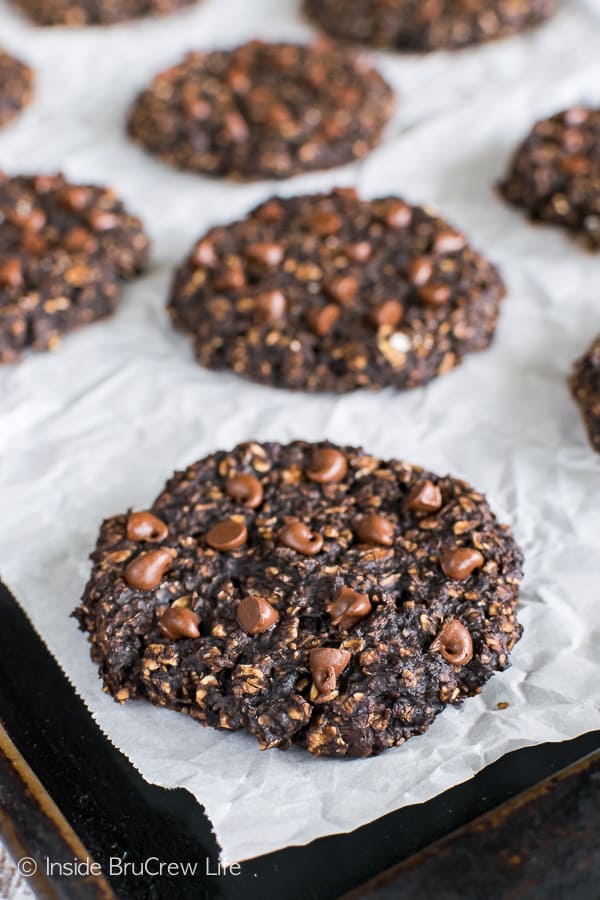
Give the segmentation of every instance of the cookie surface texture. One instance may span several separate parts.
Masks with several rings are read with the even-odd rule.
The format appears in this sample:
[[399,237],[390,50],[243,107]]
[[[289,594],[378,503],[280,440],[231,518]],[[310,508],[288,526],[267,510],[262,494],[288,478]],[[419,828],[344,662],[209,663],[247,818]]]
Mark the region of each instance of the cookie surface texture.
[[0,233],[0,363],[14,363],[27,349],[52,350],[66,333],[113,313],[124,281],[133,277],[144,265],[149,243],[139,219],[129,214],[112,191],[104,187],[68,184],[61,175],[47,175],[7,177],[0,172],[0,213],[3,223]]
[[376,70],[348,50],[334,46],[275,44],[254,41],[231,50],[191,53],[179,64],[159,74],[135,102],[127,122],[130,135],[147,150],[174,167],[214,175],[223,175],[236,179],[283,178],[306,171],[331,168],[363,157],[376,146],[393,109],[393,92]]
[[516,615],[522,556],[508,528],[498,523],[483,496],[460,480],[432,474],[398,461],[382,461],[354,448],[297,441],[286,445],[245,443],[228,452],[218,452],[175,474],[149,510],[112,517],[103,523],[93,559],[93,570],[76,616],[89,637],[105,688],[120,702],[135,696],[186,713],[202,724],[227,731],[246,729],[263,748],[299,746],[318,756],[363,757],[379,753],[425,731],[444,708],[480,691],[492,674],[509,666],[509,653],[522,633]]
[[346,392],[362,387],[374,389],[391,386],[401,390],[422,385],[457,365],[467,353],[487,349],[494,333],[504,286],[497,269],[469,245],[466,237],[438,216],[395,197],[363,202],[353,190],[343,189],[330,194],[268,200],[238,223],[213,229],[199,240],[176,275],[168,307],[175,327],[190,336],[199,363],[212,369],[228,369],[264,384],[306,391]]

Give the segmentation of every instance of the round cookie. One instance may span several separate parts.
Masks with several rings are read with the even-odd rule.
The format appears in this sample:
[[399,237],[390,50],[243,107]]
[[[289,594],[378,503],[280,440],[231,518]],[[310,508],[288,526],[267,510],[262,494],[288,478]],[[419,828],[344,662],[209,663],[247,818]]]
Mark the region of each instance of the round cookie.
[[501,192],[508,201],[524,209],[531,219],[559,225],[577,235],[592,249],[600,249],[600,110],[580,106],[570,108],[536,124],[515,153],[505,179],[500,185]]
[[68,184],[61,175],[49,175],[9,177],[0,173],[0,306],[0,363],[13,363],[26,349],[44,350],[53,349],[64,334],[113,312],[123,280],[132,278],[144,266],[149,244],[139,219],[128,214],[121,202],[109,188]]
[[355,448],[297,441],[287,445],[248,443],[209,456],[173,476],[150,510],[114,516],[103,523],[94,554],[92,573],[75,616],[88,636],[106,688],[120,703],[134,696],[187,713],[200,723],[224,730],[247,729],[263,748],[299,746],[318,756],[370,756],[425,731],[444,708],[480,691],[492,674],[509,666],[509,654],[522,632],[515,615],[523,558],[507,526],[498,524],[484,497],[461,480],[437,476],[396,460],[384,462]]
[[543,22],[553,14],[556,8],[556,0],[448,0],[342,0],[304,0],[304,11],[320,28],[335,38],[363,44],[414,52],[426,52],[442,49],[456,49],[513,35]]
[[163,16],[174,12],[191,4],[195,0],[11,0],[11,2],[37,24],[49,26],[69,26],[74,27],[90,25],[109,25],[144,17]]
[[262,383],[301,390],[345,392],[362,387],[374,389],[388,386],[403,389],[422,385],[458,364],[466,353],[486,349],[493,336],[504,286],[496,269],[467,243],[466,237],[435,215],[395,197],[363,202],[352,189],[340,189],[329,195],[309,195],[287,199],[271,198],[238,223],[212,229],[198,243],[176,274],[168,307],[175,326],[190,336],[200,363],[214,369],[228,368]]
[[7,125],[26,106],[30,103],[33,97],[33,73],[30,68],[4,51],[0,49],[0,127]]
[[240,179],[283,178],[302,172],[338,166],[363,157],[376,146],[393,109],[393,91],[373,68],[344,49],[328,44],[309,47],[253,41],[231,50],[190,53],[181,63],[159,74],[138,98],[129,114],[128,131],[137,142],[167,163],[182,169]]
[[598,336],[584,355],[575,364],[569,383],[572,394],[581,412],[591,444],[596,451],[600,453],[600,336]]

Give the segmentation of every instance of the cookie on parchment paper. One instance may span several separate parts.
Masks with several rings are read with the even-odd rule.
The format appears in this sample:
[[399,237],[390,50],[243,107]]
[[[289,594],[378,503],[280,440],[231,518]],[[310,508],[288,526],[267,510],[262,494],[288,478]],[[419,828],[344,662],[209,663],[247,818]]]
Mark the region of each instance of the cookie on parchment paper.
[[54,349],[64,334],[113,313],[124,281],[133,277],[143,267],[150,244],[139,219],[129,214],[112,191],[103,187],[69,184],[62,175],[8,176],[0,173],[0,218],[3,224],[0,230],[0,363],[14,363],[27,349],[42,350]]
[[423,385],[460,363],[466,354],[487,348],[493,336],[505,287],[496,268],[470,245],[465,235],[433,213],[396,197],[362,201],[353,189],[340,189],[329,195],[307,195],[287,199],[271,198],[239,222],[213,229],[201,238],[176,274],[168,307],[175,326],[191,338],[198,361],[212,369],[228,369],[264,384],[306,391],[346,392],[358,388],[410,388]]
[[557,6],[556,0],[304,0],[304,11],[318,27],[333,37],[355,43],[415,52],[426,52],[443,49],[455,49],[511,36],[540,24],[553,15]]
[[34,76],[32,71],[29,67],[0,48],[0,127],[7,125],[31,102],[33,95]]
[[575,364],[569,383],[572,394],[580,410],[588,435],[591,444],[596,451],[600,453],[600,335],[593,342],[587,351]]
[[252,41],[234,49],[189,53],[181,63],[157,75],[137,99],[129,115],[128,128],[130,135],[147,150],[176,168],[240,179],[283,178],[306,171],[335,167],[363,157],[378,144],[383,129],[391,115],[394,102],[392,90],[374,68],[348,50],[328,43],[309,46]]
[[506,177],[500,185],[501,192],[508,201],[523,209],[532,220],[559,225],[581,239],[592,250],[600,250],[600,110],[582,106],[574,106],[536,123],[529,134],[515,152]]
[[191,4],[195,0],[11,0],[11,2],[37,24],[47,26],[69,26],[73,27],[93,25],[111,25],[134,19],[167,15]]
[[76,615],[88,637],[106,689],[121,703],[135,696],[185,713],[202,724],[228,731],[245,729],[255,736],[262,748],[299,746],[318,756],[370,757],[425,731],[444,708],[479,692],[491,676],[509,665],[509,654],[522,632],[516,617],[522,556],[507,526],[499,524],[482,495],[465,483],[449,476],[441,477],[396,460],[382,461],[356,448],[298,441],[286,445],[249,443],[211,455],[175,474],[149,510],[113,516],[103,523],[95,551],[91,576]]

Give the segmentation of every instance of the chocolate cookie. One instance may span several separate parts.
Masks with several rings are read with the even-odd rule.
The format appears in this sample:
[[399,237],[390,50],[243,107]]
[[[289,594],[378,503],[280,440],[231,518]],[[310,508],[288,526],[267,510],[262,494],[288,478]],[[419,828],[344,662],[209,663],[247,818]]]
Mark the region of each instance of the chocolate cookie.
[[485,349],[492,340],[504,287],[497,270],[468,244],[466,237],[437,216],[394,197],[362,202],[353,190],[343,189],[328,195],[312,195],[286,199],[273,198],[255,209],[248,217],[227,227],[215,227],[199,241],[176,275],[168,307],[175,326],[191,336],[199,362],[213,369],[228,368],[262,383],[307,391],[349,391],[359,387],[378,388],[389,385],[401,389],[422,385],[457,365],[466,353]]
[[195,0],[115,0],[53,0],[11,0],[12,4],[20,9],[31,19],[39,25],[62,26],[109,25],[137,18],[167,15],[191,4]]
[[556,8],[556,0],[457,0],[352,0],[304,0],[304,8],[308,16],[327,33],[339,39],[406,51],[427,52],[439,49],[455,49],[510,36],[540,24],[552,15]]
[[0,127],[7,124],[26,106],[30,103],[33,97],[33,73],[30,68],[0,49]]
[[465,483],[393,460],[384,462],[354,448],[296,442],[287,445],[248,443],[207,457],[173,476],[150,510],[114,516],[103,523],[93,559],[93,570],[75,617],[89,636],[106,690],[121,702],[135,696],[184,712],[203,724],[226,730],[247,729],[263,748],[300,746],[319,756],[370,756],[425,731],[444,708],[480,691],[492,674],[509,666],[509,654],[522,632],[515,614],[523,558],[507,526],[499,525],[483,496]]
[[130,135],[152,153],[177,168],[241,179],[284,178],[305,171],[334,167],[365,156],[376,145],[393,109],[393,91],[375,70],[348,51],[331,45],[306,47],[290,44],[271,44],[254,41],[231,50],[189,54],[181,63],[158,75],[136,101],[130,113],[128,126]]
[[514,155],[507,177],[499,186],[504,197],[512,203],[525,209],[531,219],[557,224],[581,237],[591,249],[600,249],[600,110],[580,106],[570,108],[536,124]]
[[576,362],[569,383],[574,398],[579,407],[592,445],[596,451],[600,453],[600,335],[594,341],[584,356]]
[[12,363],[28,348],[39,350],[53,349],[64,334],[113,312],[123,280],[131,278],[142,268],[148,251],[148,241],[139,219],[128,214],[120,201],[111,190],[99,187],[68,184],[61,175],[19,176],[10,178],[0,172],[0,363]]

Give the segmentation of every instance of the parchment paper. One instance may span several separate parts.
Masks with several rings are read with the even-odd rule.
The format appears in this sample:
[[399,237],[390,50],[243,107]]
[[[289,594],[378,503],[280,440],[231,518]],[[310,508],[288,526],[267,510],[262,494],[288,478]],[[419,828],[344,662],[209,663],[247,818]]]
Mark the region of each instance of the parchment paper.
[[[577,100],[600,102],[600,3],[570,3],[555,21],[526,37],[454,55],[436,54],[422,59],[380,54],[377,59],[400,93],[400,108],[383,147],[364,164],[280,184],[230,185],[168,170],[128,143],[122,127],[126,108],[149,76],[195,46],[224,46],[252,36],[308,38],[292,0],[209,0],[169,19],[103,30],[36,30],[3,5],[0,9],[0,42],[29,59],[38,72],[38,101],[14,127],[0,134],[0,164],[10,172],[64,169],[70,178],[111,183],[144,218],[155,242],[150,272],[126,290],[117,316],[67,339],[55,353],[34,356],[0,371],[0,570],[104,731],[150,782],[188,788],[207,809],[227,863],[356,827],[399,807],[424,800],[464,780],[509,750],[543,741],[559,741],[600,726],[600,682],[598,678],[600,542],[597,508],[600,485],[600,459],[590,448],[564,382],[573,360],[600,329],[600,262],[554,229],[533,227],[496,197],[492,186],[504,170],[510,151],[536,118]],[[219,447],[228,448],[241,439],[321,439],[325,436],[466,478],[487,493],[498,515],[512,525],[527,557],[521,619],[526,629],[508,672],[495,677],[479,697],[444,713],[427,734],[378,758],[359,761],[314,760],[301,752],[259,752],[253,738],[203,729],[185,717],[139,702],[120,707],[102,692],[85,640],[69,615],[81,595],[101,518],[132,506],[147,507],[172,471]],[[229,375],[205,372],[194,363],[187,341],[170,330],[163,308],[171,271],[206,227],[238,216],[275,190],[285,194],[337,185],[355,183],[367,197],[397,191],[415,202],[433,204],[461,227],[500,265],[510,288],[494,346],[427,388],[403,394],[306,397],[258,387]]]

